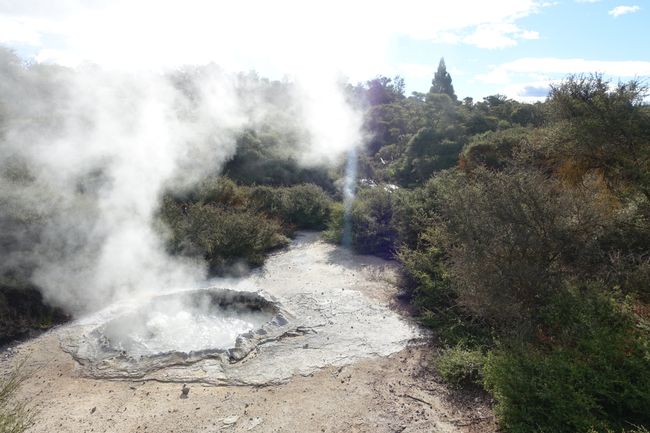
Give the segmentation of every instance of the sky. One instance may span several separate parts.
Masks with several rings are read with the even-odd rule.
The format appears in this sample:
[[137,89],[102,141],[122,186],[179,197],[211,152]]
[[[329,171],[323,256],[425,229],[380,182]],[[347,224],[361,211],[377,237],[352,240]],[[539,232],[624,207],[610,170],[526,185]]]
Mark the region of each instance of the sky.
[[489,1],[467,0],[402,0],[398,2],[381,0],[228,0],[0,0],[0,44],[11,48],[24,58],[32,61],[77,67],[89,64],[124,70],[164,70],[190,64],[216,63],[228,71],[254,71],[273,79],[301,77],[312,86],[325,77],[343,77],[354,83],[371,79],[378,75],[404,77],[408,92],[428,90],[440,58],[444,58],[458,96],[479,99],[498,93],[523,101],[541,100],[546,96],[549,85],[571,74],[600,72],[613,81],[639,79],[648,83],[650,76],[650,5],[644,0],[493,0]]

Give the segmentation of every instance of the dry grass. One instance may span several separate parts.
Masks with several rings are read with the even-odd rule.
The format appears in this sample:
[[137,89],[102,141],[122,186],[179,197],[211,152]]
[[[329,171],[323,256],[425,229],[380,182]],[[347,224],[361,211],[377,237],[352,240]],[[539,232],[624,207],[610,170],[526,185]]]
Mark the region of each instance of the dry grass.
[[25,402],[15,401],[14,396],[16,391],[25,378],[23,367],[24,363],[23,361],[5,378],[0,379],[0,433],[20,433],[24,432],[33,424],[34,412],[28,408]]

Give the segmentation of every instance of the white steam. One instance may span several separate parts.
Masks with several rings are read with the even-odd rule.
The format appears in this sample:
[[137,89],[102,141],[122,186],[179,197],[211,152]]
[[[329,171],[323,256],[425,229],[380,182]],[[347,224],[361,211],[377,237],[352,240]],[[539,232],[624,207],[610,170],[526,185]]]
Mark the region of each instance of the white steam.
[[[243,99],[237,88],[236,77],[215,67],[190,69],[192,91],[182,90],[171,74],[112,72],[88,66],[73,70],[55,66],[23,65],[8,51],[0,50],[0,162],[4,177],[0,178],[0,194],[2,242],[7,242],[1,271],[28,268],[49,301],[76,311],[95,309],[113,300],[147,290],[194,285],[206,277],[203,264],[171,257],[164,252],[163,241],[152,224],[165,189],[186,188],[208,174],[215,174],[236,152],[236,136],[245,127],[254,127],[260,118],[268,119],[268,108],[262,102]],[[321,81],[318,86],[306,79],[293,94],[296,119],[305,126],[305,139],[298,159],[305,164],[315,164],[334,160],[358,142],[359,118],[347,105],[335,80]]]

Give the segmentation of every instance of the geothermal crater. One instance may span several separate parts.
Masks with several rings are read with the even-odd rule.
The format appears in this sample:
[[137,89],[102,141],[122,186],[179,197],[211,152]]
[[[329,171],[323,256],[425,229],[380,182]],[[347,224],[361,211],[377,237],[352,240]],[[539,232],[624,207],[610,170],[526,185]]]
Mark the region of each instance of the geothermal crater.
[[256,294],[222,289],[207,289],[198,291],[186,292],[158,297],[131,312],[118,316],[97,329],[93,332],[105,353],[118,353],[134,358],[152,356],[173,352],[185,353],[221,351],[235,348],[238,336],[243,335],[251,339],[255,335],[266,335],[265,324],[286,324],[286,320],[279,312],[278,305]]
[[285,382],[295,375],[308,375],[328,365],[343,366],[364,358],[390,355],[423,338],[423,331],[388,308],[388,298],[393,291],[394,268],[387,262],[371,257],[358,256],[319,241],[317,233],[299,233],[289,249],[272,255],[263,267],[240,279],[216,279],[208,283],[214,288],[160,294],[139,300],[128,300],[81,319],[58,330],[61,347],[76,360],[79,375],[96,378],[155,380],[165,382],[199,382],[211,385],[266,385]]
[[102,322],[82,333],[76,344],[68,339],[63,346],[83,365],[96,374],[117,377],[141,376],[150,371],[176,365],[191,364],[200,360],[211,358],[224,362],[232,363],[242,360],[260,343],[280,338],[290,330],[290,314],[283,309],[278,301],[260,292],[238,291],[228,289],[211,288],[174,293],[155,297],[114,316],[110,312]]

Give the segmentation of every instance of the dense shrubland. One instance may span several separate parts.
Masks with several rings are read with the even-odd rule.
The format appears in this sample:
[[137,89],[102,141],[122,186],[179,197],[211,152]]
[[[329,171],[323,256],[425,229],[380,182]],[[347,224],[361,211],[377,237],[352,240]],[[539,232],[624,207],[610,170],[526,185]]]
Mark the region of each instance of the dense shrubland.
[[[650,170],[650,109],[643,101],[646,89],[637,82],[610,84],[599,75],[570,77],[552,89],[546,103],[522,104],[497,95],[476,103],[468,99],[458,103],[451,86],[440,82],[439,70],[429,94],[406,97],[391,79],[380,78],[366,84],[367,127],[373,139],[361,160],[362,175],[378,185],[360,190],[351,208],[352,246],[359,251],[397,259],[403,267],[403,285],[424,324],[431,326],[444,349],[435,366],[441,375],[455,385],[481,384],[495,397],[497,414],[505,431],[530,432],[643,431],[650,423],[650,278],[649,265],[650,225],[648,177]],[[328,234],[336,233],[342,223],[332,220]],[[375,104],[378,86],[388,95]]]

